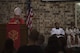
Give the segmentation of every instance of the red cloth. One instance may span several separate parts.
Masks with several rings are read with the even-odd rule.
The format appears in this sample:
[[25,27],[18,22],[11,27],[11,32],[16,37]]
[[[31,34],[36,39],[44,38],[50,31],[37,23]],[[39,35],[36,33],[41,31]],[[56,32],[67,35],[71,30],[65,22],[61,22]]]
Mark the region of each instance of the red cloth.
[[20,25],[18,24],[7,24],[7,29],[6,27],[7,31],[7,38],[11,38],[14,42],[14,46],[17,50],[20,46]]
[[[16,22],[16,18],[12,18],[12,20],[11,18],[9,24],[18,24]],[[20,18],[19,20],[20,24],[24,24],[25,23],[23,19]]]

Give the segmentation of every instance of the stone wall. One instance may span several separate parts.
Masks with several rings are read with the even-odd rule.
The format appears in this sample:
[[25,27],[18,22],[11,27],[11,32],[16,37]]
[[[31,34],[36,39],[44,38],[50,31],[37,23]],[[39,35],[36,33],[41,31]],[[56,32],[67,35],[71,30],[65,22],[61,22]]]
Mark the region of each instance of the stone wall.
[[20,7],[22,10],[22,15],[21,15],[24,19],[24,16],[26,8],[25,8],[27,4],[26,5],[26,0],[0,0],[0,22],[1,24],[5,24],[5,23],[9,22],[10,18],[12,18],[14,15],[14,10],[16,7]]
[[[32,0],[31,4],[32,2],[31,6],[33,7],[33,12],[34,14],[32,24],[35,29],[36,27],[38,31],[43,34],[46,38],[47,39],[50,35],[51,28],[54,27],[54,23],[57,22],[59,22],[62,27],[64,28],[68,26],[69,23],[70,25],[70,22],[74,22],[75,20],[75,3],[73,2],[41,2],[41,0]],[[21,16],[25,19],[24,14],[25,16],[26,11],[26,7],[27,5],[26,0],[13,0],[15,1],[9,0],[3,0],[5,1],[1,0],[3,1],[0,0],[0,23],[7,23],[11,17],[13,17],[14,14],[13,11],[15,7],[19,6],[23,11]]]
[[73,2],[42,2],[38,0],[33,0],[32,3],[34,15],[33,19],[33,23],[34,27],[35,27],[42,33],[43,33],[46,38],[47,39],[50,35],[51,28],[54,27],[54,23],[57,22],[59,22],[62,27],[65,28],[72,22],[75,22],[75,3]]

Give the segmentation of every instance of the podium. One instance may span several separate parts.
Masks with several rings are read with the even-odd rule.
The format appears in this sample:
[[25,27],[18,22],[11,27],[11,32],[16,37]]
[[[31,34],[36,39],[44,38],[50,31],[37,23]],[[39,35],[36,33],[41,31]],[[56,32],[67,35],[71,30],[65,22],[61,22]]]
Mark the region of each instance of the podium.
[[[20,45],[26,45],[27,44],[27,40],[28,38],[27,37],[28,33],[28,29],[26,25],[25,24],[21,24],[19,25],[20,27]],[[0,24],[0,52],[4,47],[4,46],[6,39],[7,32],[6,27],[7,29],[7,24]]]

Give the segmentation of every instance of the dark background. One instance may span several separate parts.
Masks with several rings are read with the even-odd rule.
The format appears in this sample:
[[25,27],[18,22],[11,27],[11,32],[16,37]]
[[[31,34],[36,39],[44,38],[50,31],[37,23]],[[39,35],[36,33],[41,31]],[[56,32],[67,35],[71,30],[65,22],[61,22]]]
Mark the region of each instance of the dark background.
[[80,0],[41,0],[44,1],[80,1]]

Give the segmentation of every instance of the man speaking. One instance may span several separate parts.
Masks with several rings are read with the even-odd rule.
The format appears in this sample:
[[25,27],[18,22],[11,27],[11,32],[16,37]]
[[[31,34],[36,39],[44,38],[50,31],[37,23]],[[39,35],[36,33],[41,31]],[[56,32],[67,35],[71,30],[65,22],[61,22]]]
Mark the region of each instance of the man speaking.
[[18,7],[17,6],[14,10],[14,17],[10,19],[9,23],[7,24],[24,24],[25,23],[23,19],[21,18],[20,17],[22,10]]

